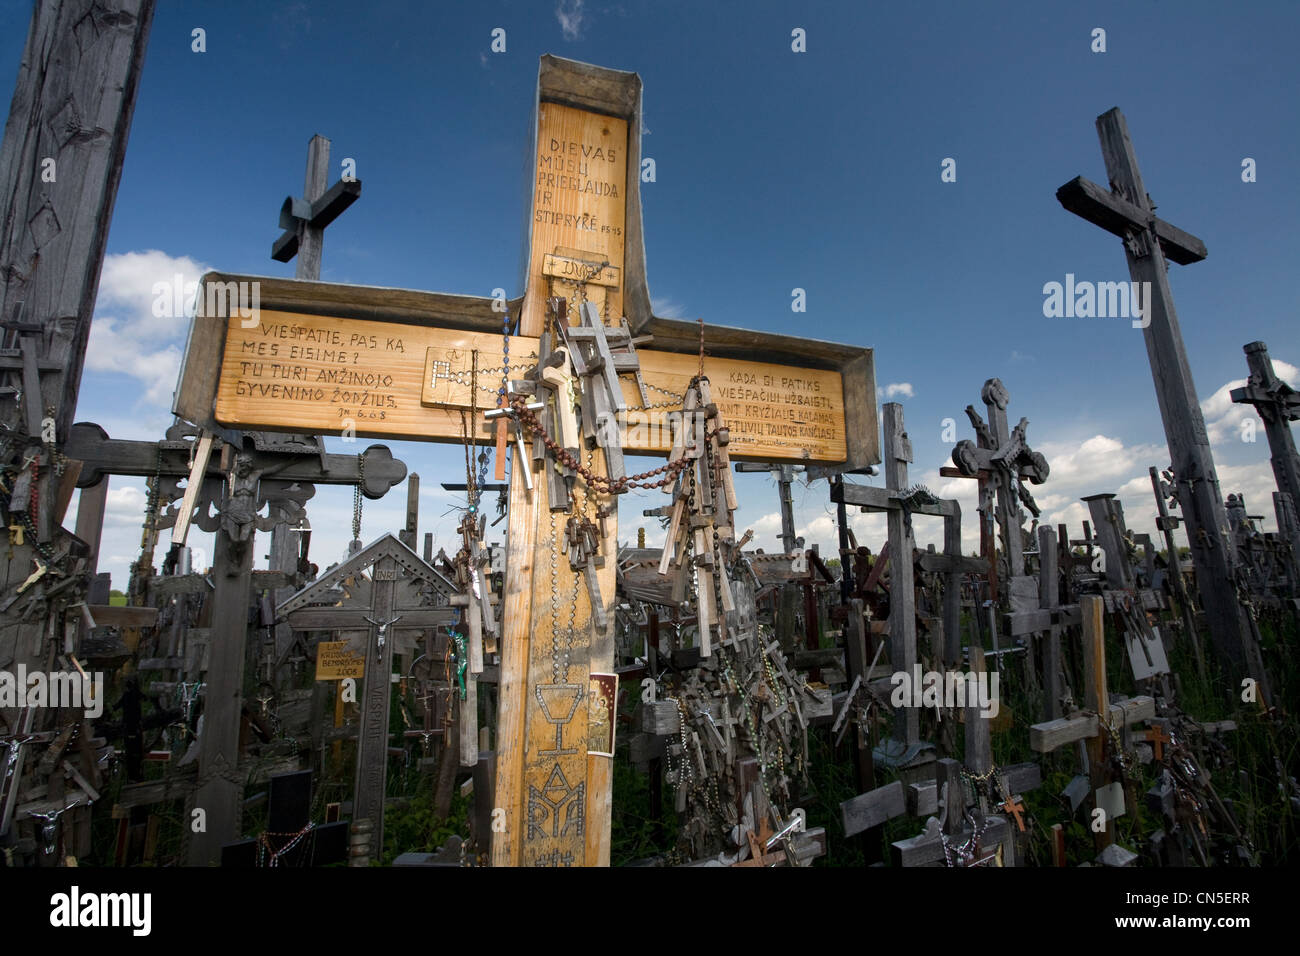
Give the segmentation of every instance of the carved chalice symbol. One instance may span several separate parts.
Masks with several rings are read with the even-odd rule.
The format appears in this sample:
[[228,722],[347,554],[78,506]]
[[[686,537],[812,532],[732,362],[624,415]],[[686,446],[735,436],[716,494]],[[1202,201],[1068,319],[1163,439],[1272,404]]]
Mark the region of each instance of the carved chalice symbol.
[[578,753],[576,748],[562,749],[563,726],[571,720],[584,696],[585,688],[577,683],[538,684],[535,689],[535,696],[546,720],[555,726],[555,750],[539,751],[539,755],[548,756],[569,755]]

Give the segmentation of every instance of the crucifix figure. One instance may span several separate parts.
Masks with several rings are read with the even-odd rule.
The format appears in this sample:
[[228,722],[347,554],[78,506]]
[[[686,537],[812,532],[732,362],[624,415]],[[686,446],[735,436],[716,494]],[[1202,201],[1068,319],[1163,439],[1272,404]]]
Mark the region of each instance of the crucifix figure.
[[376,628],[377,649],[382,653],[386,639],[387,631],[388,627],[401,619],[401,614],[384,621],[374,619],[367,616],[364,619]]
[[1155,206],[1145,188],[1123,114],[1116,107],[1098,117],[1096,124],[1111,189],[1107,190],[1079,176],[1060,188],[1056,195],[1064,208],[1123,239],[1131,280],[1149,290],[1141,324],[1171,458],[1200,594],[1213,644],[1237,678],[1249,677],[1258,682],[1262,700],[1268,700],[1268,682],[1260,651],[1236,592],[1233,556],[1225,510],[1205,425],[1181,334],[1168,277],[1166,259],[1185,265],[1206,258],[1205,243],[1154,215]]

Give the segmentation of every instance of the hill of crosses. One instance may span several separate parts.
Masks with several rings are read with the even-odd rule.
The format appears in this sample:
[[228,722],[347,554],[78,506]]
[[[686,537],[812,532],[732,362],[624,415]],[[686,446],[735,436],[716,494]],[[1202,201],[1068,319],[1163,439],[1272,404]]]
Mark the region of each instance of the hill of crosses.
[[[1035,386],[956,364],[970,404],[947,417],[943,467],[920,475],[892,366],[912,357],[818,339],[811,295],[735,326],[669,316],[649,286],[694,212],[673,219],[662,198],[638,73],[529,51],[528,80],[491,136],[528,170],[522,228],[491,223],[494,237],[523,245],[522,276],[485,296],[321,280],[325,236],[331,236],[330,274],[365,279],[368,259],[348,252],[367,215],[360,173],[374,171],[369,193],[458,189],[428,156],[417,188],[310,137],[304,189],[284,199],[277,231],[256,234],[294,279],[214,264],[176,297],[187,330],[165,427],[148,440],[117,438],[127,419],[86,399],[118,320],[93,316],[119,187],[175,143],[128,132],[167,90],[165,56],[225,57],[233,40],[199,27],[177,54],[153,0],[36,1],[0,154],[0,498],[9,540],[0,573],[0,843],[4,867],[537,867],[1248,868],[1297,862],[1296,640],[1300,616],[1300,466],[1290,425],[1300,414],[1293,373],[1241,320],[1240,380],[1224,400],[1262,428],[1252,454],[1273,467],[1272,500],[1249,500],[1220,480],[1170,281],[1209,255],[1180,202],[1152,203],[1174,153],[1144,182],[1124,112],[1058,114],[1064,131],[1095,121],[1104,166],[1081,154],[1098,181],[1047,168],[1058,191],[1034,196],[1116,280],[1045,287],[1044,322],[1126,309],[1119,349],[1148,363],[1132,416],[1164,431],[1124,495],[1087,455],[1029,427]],[[241,188],[233,177],[185,214],[191,230],[248,229],[211,211]],[[726,105],[701,98],[654,114],[660,139]],[[103,542],[130,506],[130,576],[113,580]],[[693,144],[716,177],[747,175],[716,139]],[[1060,461],[1098,480],[1082,497],[1054,491]],[[506,26],[481,56],[525,57],[523,31]],[[809,237],[794,223],[761,238],[802,259]],[[299,143],[313,133],[291,107],[277,117]],[[870,341],[886,321],[827,326]],[[916,356],[943,349],[942,335],[915,330]],[[461,94],[440,88],[421,93],[431,109]],[[749,242],[743,226],[718,223],[716,235]],[[947,158],[934,187],[962,184]],[[483,132],[442,127],[444,145]],[[790,57],[812,36],[792,23]],[[467,227],[435,216],[429,233]]]

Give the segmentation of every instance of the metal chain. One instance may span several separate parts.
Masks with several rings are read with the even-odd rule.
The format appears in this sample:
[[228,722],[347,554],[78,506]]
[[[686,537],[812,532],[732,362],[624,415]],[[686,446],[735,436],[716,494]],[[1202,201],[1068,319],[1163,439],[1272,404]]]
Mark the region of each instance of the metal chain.
[[360,540],[363,500],[363,489],[365,478],[365,459],[364,454],[357,454],[358,466],[358,480],[354,487],[352,526],[352,536],[354,540]]

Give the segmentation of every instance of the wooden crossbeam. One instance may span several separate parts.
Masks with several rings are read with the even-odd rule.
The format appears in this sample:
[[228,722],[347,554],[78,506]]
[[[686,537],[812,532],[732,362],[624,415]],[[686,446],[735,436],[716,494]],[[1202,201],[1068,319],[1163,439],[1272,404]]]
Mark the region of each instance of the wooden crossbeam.
[[1059,188],[1055,196],[1064,208],[1121,238],[1126,238],[1134,232],[1153,227],[1166,258],[1182,265],[1190,264],[1205,259],[1208,253],[1203,241],[1159,218],[1110,191],[1080,176]]

